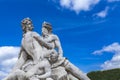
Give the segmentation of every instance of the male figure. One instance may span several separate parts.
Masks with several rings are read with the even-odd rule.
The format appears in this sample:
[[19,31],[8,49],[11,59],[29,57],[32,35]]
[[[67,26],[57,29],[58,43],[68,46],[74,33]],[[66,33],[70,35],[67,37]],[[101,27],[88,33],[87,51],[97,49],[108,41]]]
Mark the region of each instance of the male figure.
[[27,74],[25,74],[27,79],[32,80],[42,80],[40,79],[49,80],[53,80],[51,77],[50,79],[51,75],[51,66],[49,62],[45,57],[44,59],[43,59],[39,62],[37,62],[39,63],[35,65],[30,69],[25,73]]
[[[45,46],[47,44],[49,44],[51,46],[47,48],[45,47],[44,48],[44,50],[51,49],[57,49],[58,51],[57,52],[59,56],[58,59],[58,61],[61,61],[65,59],[63,56],[63,51],[58,37],[56,36],[58,35],[52,34],[52,27],[50,23],[46,22],[45,21],[42,25],[42,35],[43,39],[46,43],[43,44],[43,46]],[[68,72],[69,70],[69,72],[80,80],[90,80],[85,74],[84,75],[82,71],[81,71],[75,66],[70,62],[67,60],[64,61],[65,68]],[[34,37],[39,43],[44,42],[42,41],[37,37]]]
[[34,64],[37,64],[40,58],[42,60],[43,59],[42,46],[32,37],[35,36],[40,38],[40,35],[37,33],[33,31],[33,25],[31,20],[29,19],[31,18],[26,18],[22,20],[22,29],[24,33],[23,34],[22,43],[21,50],[19,56],[19,58],[14,68],[13,69],[13,70],[18,69],[20,69],[23,65],[27,59],[31,58],[33,60]]
[[33,60],[31,60],[31,59],[26,62],[23,66],[25,66],[21,69],[22,70],[18,69],[8,75],[4,80],[42,80],[40,79],[49,80],[53,80],[51,77],[50,79],[51,75],[51,66],[49,62],[46,58],[42,59],[40,62],[37,63],[39,64],[33,65]]
[[25,18],[22,22],[22,26],[25,33],[24,33],[22,41],[22,46],[26,52],[26,54],[27,52],[29,56],[30,55],[34,62],[35,63],[36,63],[40,60],[38,59],[43,59],[42,46],[40,45],[39,44],[33,37],[34,36],[39,37],[41,36],[37,33],[33,31],[33,26],[32,22],[29,18]]
[[[37,35],[37,33],[32,31],[33,30],[33,26],[32,21],[28,18],[26,18],[22,20],[22,28],[24,32],[22,42],[22,46],[20,51],[19,58],[15,66],[12,71],[5,79],[6,80],[16,80],[16,79],[20,80],[24,80],[26,77],[27,75],[28,77],[32,69],[33,71],[34,69],[35,68],[32,68],[39,65],[39,68],[45,68],[44,75],[40,75],[43,77],[45,77],[45,75],[48,76],[50,76],[50,71],[51,73],[50,66],[48,69],[47,65],[48,67],[49,65],[48,61],[47,61],[43,58],[42,49],[41,45],[33,38],[33,36],[40,37],[38,33]],[[47,64],[42,65],[36,64],[41,62],[43,63],[43,62]],[[40,70],[39,70],[39,71],[43,72]],[[38,76],[40,74],[39,72]],[[37,70],[37,68],[35,69],[36,70]]]
[[[50,54],[50,58],[48,60],[50,61],[51,65],[52,72],[51,77],[55,80],[70,80],[69,76],[68,76],[67,72],[64,67],[63,65],[62,65],[65,60],[58,61],[58,55],[56,51],[55,50]],[[56,66],[56,64],[57,64],[57,65]]]
[[[49,63],[47,59],[44,58],[43,54],[43,50],[41,44],[40,45],[33,36],[37,37],[42,40],[41,36],[35,32],[33,30],[33,26],[32,21],[28,18],[26,18],[22,20],[22,28],[24,32],[23,38],[22,41],[22,47],[24,52],[25,50],[25,53],[23,55],[24,55],[26,56],[22,56],[22,53],[21,52],[21,56],[20,59],[21,57],[26,61],[28,60],[25,60],[27,54],[27,59],[29,59],[29,58],[33,60],[33,65],[31,69],[28,69],[28,71],[26,73],[27,78],[36,74],[38,77],[39,78],[44,78],[51,79],[47,77],[50,77],[51,73],[51,68]],[[46,47],[48,47],[47,44]],[[27,67],[29,67],[28,65]]]

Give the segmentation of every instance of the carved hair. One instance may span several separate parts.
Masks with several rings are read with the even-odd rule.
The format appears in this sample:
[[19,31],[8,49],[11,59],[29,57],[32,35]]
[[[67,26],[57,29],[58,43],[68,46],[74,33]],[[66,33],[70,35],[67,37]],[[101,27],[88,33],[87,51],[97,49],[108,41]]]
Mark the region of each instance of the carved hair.
[[45,20],[42,25],[42,27],[45,27],[48,31],[50,34],[52,31],[52,26],[49,22],[45,22]]
[[[29,30],[33,30],[33,26],[32,21],[31,19],[27,17],[28,18],[24,18],[21,22],[22,28],[25,34],[25,29],[28,28]],[[32,26],[27,26],[25,25],[29,25],[28,24]]]

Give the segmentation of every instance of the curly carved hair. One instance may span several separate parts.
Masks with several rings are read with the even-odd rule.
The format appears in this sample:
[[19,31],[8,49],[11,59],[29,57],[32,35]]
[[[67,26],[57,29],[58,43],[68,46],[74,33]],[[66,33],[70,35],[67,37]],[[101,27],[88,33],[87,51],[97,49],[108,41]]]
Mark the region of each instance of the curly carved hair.
[[[30,29],[28,30],[33,30],[33,26],[32,21],[31,19],[27,17],[28,18],[24,18],[21,22],[22,28],[25,33],[26,28]],[[32,26],[27,26],[27,25],[31,25]]]
[[43,21],[45,22],[42,23],[42,27],[44,27],[50,32],[52,32],[52,27],[51,23]]

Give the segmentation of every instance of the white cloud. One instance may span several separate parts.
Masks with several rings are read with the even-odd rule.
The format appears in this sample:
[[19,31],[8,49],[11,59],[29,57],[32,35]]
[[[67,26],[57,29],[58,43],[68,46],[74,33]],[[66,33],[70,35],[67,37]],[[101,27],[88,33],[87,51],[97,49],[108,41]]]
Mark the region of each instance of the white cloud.
[[19,58],[16,57],[2,61],[1,65],[2,64],[4,66],[10,66],[14,65],[14,64],[17,60]]
[[98,17],[105,18],[106,17],[108,13],[109,7],[106,7],[103,11],[99,12],[96,14]]
[[1,79],[8,75],[8,74],[2,71],[0,71],[0,79]]
[[93,54],[103,54],[103,52],[109,52],[114,53],[114,54],[111,60],[108,60],[104,62],[101,66],[103,69],[104,70],[116,68],[120,68],[120,44],[116,42],[112,44],[104,47],[100,50],[94,51]]
[[100,66],[104,69],[103,70],[118,68],[120,68],[120,53],[119,55],[117,54],[113,56],[111,60],[108,60],[104,62],[105,63]]
[[119,43],[116,42],[110,45],[106,46],[105,46],[100,50],[94,51],[93,54],[102,54],[104,52],[110,52],[114,53],[112,52],[116,53],[120,52],[120,47]]
[[0,64],[1,62],[0,67],[0,79],[6,76],[11,70],[13,66],[17,60],[20,49],[20,47],[8,46],[3,46],[1,47],[0,48]]
[[6,59],[17,56],[20,48],[19,47],[7,46],[2,46],[4,47],[0,47],[0,61],[2,59]]
[[81,11],[89,11],[90,10],[92,6],[96,5],[100,0],[60,0],[60,5],[64,8],[72,10],[76,12],[77,14]]
[[60,2],[61,6],[69,8],[71,3],[71,1],[69,0],[60,0]]

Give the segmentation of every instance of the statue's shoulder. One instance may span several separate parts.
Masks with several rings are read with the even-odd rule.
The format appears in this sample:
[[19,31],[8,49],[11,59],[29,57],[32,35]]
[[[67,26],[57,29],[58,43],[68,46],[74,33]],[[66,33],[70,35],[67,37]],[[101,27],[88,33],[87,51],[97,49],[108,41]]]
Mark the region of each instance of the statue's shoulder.
[[54,34],[51,34],[51,37],[55,40],[59,40],[58,36]]
[[41,35],[34,31],[31,33],[35,36],[39,36]]

